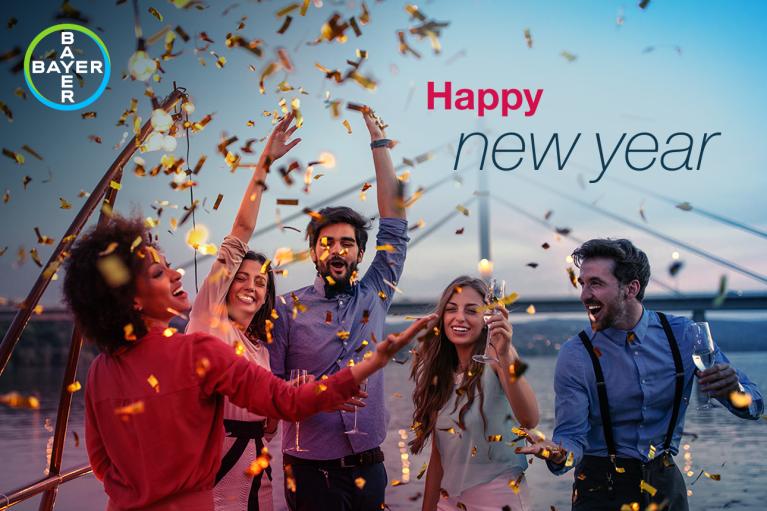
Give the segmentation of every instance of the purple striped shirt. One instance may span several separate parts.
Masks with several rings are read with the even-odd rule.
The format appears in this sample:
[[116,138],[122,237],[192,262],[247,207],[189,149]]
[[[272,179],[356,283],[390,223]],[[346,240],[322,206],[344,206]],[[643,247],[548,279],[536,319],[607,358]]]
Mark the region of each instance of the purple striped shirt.
[[[351,359],[359,362],[366,351],[374,350],[376,341],[382,339],[385,319],[395,291],[386,281],[396,285],[402,273],[408,240],[406,219],[380,218],[376,245],[393,245],[394,251],[382,250],[376,252],[370,267],[360,281],[352,287],[350,293],[326,299],[323,279],[318,275],[313,285],[293,291],[300,303],[306,307],[306,311],[294,313],[295,302],[290,293],[283,295],[285,303],[278,298],[276,308],[280,318],[275,321],[272,343],[268,345],[272,371],[278,376],[288,379],[291,369],[305,369],[318,379],[323,375],[331,375],[345,367]],[[390,417],[384,405],[384,374],[379,370],[368,379],[366,406],[358,409],[357,427],[368,435],[347,435],[343,433],[353,427],[354,414],[339,411],[316,414],[300,423],[300,445],[309,451],[290,454],[307,459],[334,459],[375,448],[383,442]],[[284,422],[282,447],[284,451],[295,443],[295,424]]]

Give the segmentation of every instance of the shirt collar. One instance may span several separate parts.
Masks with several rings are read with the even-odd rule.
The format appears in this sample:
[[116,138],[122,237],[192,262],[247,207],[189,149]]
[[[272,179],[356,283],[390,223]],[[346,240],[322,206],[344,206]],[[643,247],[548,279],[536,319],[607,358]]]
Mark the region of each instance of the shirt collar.
[[349,296],[353,293],[356,287],[356,283],[350,287],[348,291],[330,291],[326,285],[325,279],[319,274],[317,274],[314,281],[313,288],[317,294],[328,299],[332,299],[338,296]]
[[[620,346],[625,345],[628,333],[633,331],[634,335],[634,343],[640,344],[645,337],[648,329],[649,321],[649,312],[643,307],[642,315],[636,325],[632,329],[624,330],[613,328],[608,328],[600,332],[603,334],[611,341]],[[592,340],[597,332],[592,330]]]

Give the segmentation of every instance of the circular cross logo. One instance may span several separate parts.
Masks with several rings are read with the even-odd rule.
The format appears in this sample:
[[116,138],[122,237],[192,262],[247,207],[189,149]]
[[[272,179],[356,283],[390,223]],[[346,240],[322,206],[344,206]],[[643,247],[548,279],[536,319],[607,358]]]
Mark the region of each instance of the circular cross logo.
[[[99,98],[108,85],[111,68],[109,54],[103,42],[91,29],[75,24],[57,24],[42,31],[31,42],[26,52],[24,62],[24,73],[26,82],[31,92],[40,102],[53,109],[65,111],[74,111],[88,106]],[[50,50],[40,59],[33,58],[33,51],[42,41],[53,34],[57,34],[57,46]],[[72,49],[75,42],[75,33],[86,35],[78,38],[78,42],[89,41],[96,44],[97,51],[90,51],[101,58],[91,59],[79,57],[86,54],[87,48],[79,47]],[[92,92],[94,80],[85,80],[91,76],[101,78],[98,87]],[[75,79],[80,86],[76,86]]]

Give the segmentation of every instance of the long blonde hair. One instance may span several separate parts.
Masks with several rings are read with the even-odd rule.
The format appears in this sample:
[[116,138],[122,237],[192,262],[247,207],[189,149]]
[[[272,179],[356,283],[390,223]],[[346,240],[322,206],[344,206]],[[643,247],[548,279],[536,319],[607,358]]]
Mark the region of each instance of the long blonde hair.
[[[436,329],[428,332],[422,339],[414,355],[411,376],[415,383],[413,394],[414,407],[413,426],[416,436],[409,444],[411,451],[415,454],[420,453],[434,430],[439,412],[451,397],[454,381],[454,375],[459,365],[458,355],[455,347],[445,334],[444,315],[446,305],[455,293],[467,288],[474,289],[486,302],[488,287],[482,280],[466,276],[460,276],[451,282],[443,292],[435,311],[439,319]],[[482,407],[484,403],[481,378],[485,365],[472,361],[466,370],[462,383],[456,391],[458,396],[452,414],[458,407],[459,402],[466,396],[466,401],[460,409],[458,425],[461,429],[465,429],[464,416],[474,402],[475,395],[479,393],[480,405],[480,413],[486,429],[487,423]],[[484,325],[474,346],[474,353],[483,353],[485,346],[488,328]]]

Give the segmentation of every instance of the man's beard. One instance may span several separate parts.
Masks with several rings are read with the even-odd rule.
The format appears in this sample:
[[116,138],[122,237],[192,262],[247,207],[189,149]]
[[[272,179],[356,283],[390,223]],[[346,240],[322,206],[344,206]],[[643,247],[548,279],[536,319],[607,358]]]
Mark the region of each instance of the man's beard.
[[[351,290],[352,285],[350,281],[352,275],[357,271],[358,265],[356,262],[350,264],[340,258],[330,258],[325,262],[324,271],[318,262],[315,266],[318,272],[323,279],[326,292],[326,295],[331,294],[337,294],[341,292],[347,292]],[[343,278],[337,279],[332,275],[331,264],[334,261],[342,261],[346,267],[346,271]]]

